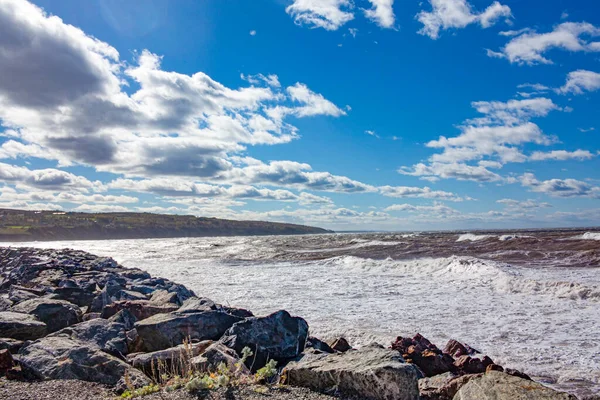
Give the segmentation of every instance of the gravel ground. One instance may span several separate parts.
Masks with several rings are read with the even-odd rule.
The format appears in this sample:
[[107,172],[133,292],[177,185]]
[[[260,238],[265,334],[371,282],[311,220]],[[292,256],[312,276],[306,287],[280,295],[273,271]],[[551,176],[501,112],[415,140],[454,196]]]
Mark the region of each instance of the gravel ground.
[[[56,399],[65,400],[109,399],[113,400],[118,398],[110,388],[98,384],[72,380],[61,380],[38,382],[7,381],[3,378],[0,382],[0,399],[21,400],[52,400]],[[317,393],[303,388],[286,387],[272,388],[265,393],[259,393],[256,387],[246,387],[238,389],[220,390],[194,396],[184,390],[168,393],[157,393],[139,398],[145,400],[196,400],[200,399],[213,400],[333,400],[337,398]]]

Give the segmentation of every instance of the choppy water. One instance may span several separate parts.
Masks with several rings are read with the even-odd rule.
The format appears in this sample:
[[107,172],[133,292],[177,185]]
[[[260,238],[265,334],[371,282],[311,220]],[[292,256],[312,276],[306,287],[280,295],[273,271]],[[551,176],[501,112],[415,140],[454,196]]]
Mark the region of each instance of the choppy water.
[[452,337],[484,351],[500,364],[522,370],[555,387],[573,392],[583,397],[600,392],[600,233],[592,231],[557,230],[552,231],[512,232],[390,234],[353,234],[271,237],[239,237],[25,243],[13,244],[43,247],[69,247],[113,257],[125,266],[142,268],[153,274],[185,284],[199,294],[230,305],[248,308],[261,315],[283,308],[308,320],[313,334],[325,339],[344,334],[355,346],[375,341],[386,344],[398,335],[413,335],[417,331],[442,346]]

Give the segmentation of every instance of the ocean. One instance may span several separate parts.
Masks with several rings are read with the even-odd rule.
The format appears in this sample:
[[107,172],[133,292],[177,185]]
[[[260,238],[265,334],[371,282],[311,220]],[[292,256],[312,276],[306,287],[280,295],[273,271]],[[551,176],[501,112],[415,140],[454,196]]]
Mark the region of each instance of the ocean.
[[451,337],[468,344],[488,355],[498,364],[521,370],[549,386],[584,396],[600,393],[600,232],[571,230],[462,233],[454,232],[340,234],[297,236],[233,237],[8,243],[4,245],[78,249],[114,258],[124,266],[141,268],[154,275],[168,278],[220,303],[249,309],[260,316],[283,308],[308,320],[312,334],[325,340],[344,335],[354,347],[374,342],[387,345],[397,336],[411,336],[419,332],[442,348]]

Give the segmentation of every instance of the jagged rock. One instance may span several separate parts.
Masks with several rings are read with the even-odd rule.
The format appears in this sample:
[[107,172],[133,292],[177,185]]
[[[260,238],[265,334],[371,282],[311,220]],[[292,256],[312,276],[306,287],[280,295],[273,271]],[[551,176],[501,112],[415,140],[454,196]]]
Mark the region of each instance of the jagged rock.
[[530,381],[504,373],[497,371],[491,371],[479,376],[475,377],[461,387],[452,400],[479,400],[483,399],[506,400],[577,400],[576,397],[565,393],[555,391],[538,383]]
[[14,363],[12,355],[9,350],[5,349],[1,349],[3,350],[0,350],[0,374],[4,373],[12,368],[13,368]]
[[45,380],[56,379],[74,379],[94,382],[124,388],[125,374],[134,386],[139,387],[149,384],[150,380],[142,373],[121,360],[103,351],[98,346],[60,335],[46,337],[31,343],[21,349],[19,353],[19,363],[27,376]]
[[151,303],[160,305],[167,304],[176,304],[177,306],[181,306],[177,293],[171,292],[164,290],[156,290],[152,295],[150,299]]
[[348,342],[345,338],[341,337],[331,342],[330,347],[335,351],[344,353],[345,352],[352,349],[351,345]]
[[486,372],[486,368],[490,365],[495,364],[490,357],[481,355],[472,357],[467,355],[463,355],[454,361],[455,367],[460,371],[467,374],[474,374]]
[[23,345],[24,343],[23,341],[9,338],[0,338],[0,349],[5,350],[3,349],[9,350],[12,354],[16,354]]
[[83,315],[82,319],[84,322],[87,321],[99,318],[101,318],[101,313],[97,313],[91,312],[93,313],[87,313]]
[[89,291],[89,290],[85,288],[75,287],[60,287],[55,289],[52,298],[68,301],[81,307],[90,306],[92,302],[96,296],[93,291]]
[[249,369],[243,364],[241,364],[238,354],[232,349],[220,343],[214,343],[207,348],[201,355],[193,358],[189,361],[195,370],[206,372],[216,370],[220,363],[224,363],[231,370],[235,370],[240,367],[240,372],[249,373]]
[[82,315],[81,310],[75,305],[63,300],[56,300],[44,298],[36,298],[27,300],[12,307],[12,311],[35,315],[41,321],[46,323],[48,332],[51,333],[66,327],[77,323],[81,321]]
[[467,345],[461,343],[451,338],[443,349],[443,353],[448,354],[455,358],[462,357],[460,356],[467,355],[471,356],[476,354],[480,354],[479,351]]
[[0,312],[3,311],[8,311],[12,307],[13,303],[7,298],[3,296],[1,297],[0,298]]
[[419,379],[419,389],[421,397],[421,400],[451,400],[461,387],[474,377],[479,375],[466,375],[458,376],[450,372],[449,372],[435,376]]
[[129,290],[120,290],[114,297],[118,300],[116,301],[129,300],[147,300],[147,296],[141,293],[135,291]]
[[190,360],[204,352],[210,346],[215,342],[208,340],[195,343],[181,345],[171,348],[149,353],[139,353],[127,358],[127,360],[130,364],[152,377],[156,372],[155,370],[159,362],[167,366],[168,370],[177,369],[179,373],[183,368],[181,362],[190,364]]
[[254,317],[246,319],[233,325],[225,334],[221,340],[225,345],[233,349],[240,355],[244,347],[249,347],[254,353],[253,360],[247,360],[246,365],[256,370],[264,366],[269,359],[273,359],[277,361],[286,361],[295,358],[303,352],[308,335],[308,323],[300,317],[292,317],[286,310],[282,310],[265,317]]
[[128,353],[126,337],[126,332],[125,325],[103,319],[96,319],[80,323],[63,329],[46,337],[66,337],[83,343],[87,345],[93,345],[106,352],[118,357],[122,357]]
[[211,300],[207,298],[201,298],[193,297],[188,299],[187,299],[177,311],[179,313],[203,312],[212,310],[225,312],[232,315],[242,318],[248,318],[254,316],[250,311],[243,309],[234,308],[225,306],[218,304]]
[[115,296],[120,292],[125,289],[125,280],[120,281],[111,276],[110,280],[106,281],[102,290],[93,300],[90,306],[89,312],[101,312],[104,307],[120,299]]
[[448,372],[456,372],[457,368],[454,363],[455,361],[451,355],[445,354],[438,348],[428,340],[418,333],[412,338],[408,338],[398,337],[391,347],[394,350],[400,351],[406,361],[417,365],[426,377],[430,377]]
[[137,320],[143,320],[151,317],[157,314],[164,314],[179,310],[179,306],[175,304],[156,304],[146,300],[136,300],[132,301],[117,301],[104,307],[101,314],[102,318],[109,318],[116,314],[122,310],[127,310],[137,318]]
[[151,278],[151,276],[148,272],[135,268],[123,268],[120,272],[119,274],[124,277],[130,280],[140,280],[147,279]]
[[330,392],[335,391],[365,399],[384,400],[419,400],[418,378],[419,374],[415,366],[404,362],[403,358],[397,351],[386,349],[376,345],[370,345],[357,350],[350,350],[344,353],[328,354],[317,355],[288,364],[283,373],[287,378],[287,383],[293,386],[302,386],[323,392]]
[[39,338],[45,336],[47,332],[47,328],[46,324],[38,320],[35,316],[27,314],[8,311],[0,312],[0,337],[22,340],[34,340]]
[[119,323],[124,325],[125,330],[129,330],[133,329],[135,324],[138,320],[129,310],[126,309],[119,311],[119,312],[108,319],[110,322],[114,322]]
[[305,348],[311,348],[319,352],[324,353],[333,353],[336,351],[335,350],[331,348],[328,344],[315,337],[310,336],[307,340],[306,343]]
[[203,340],[217,340],[235,323],[242,319],[229,314],[217,311],[207,311],[209,312],[182,314],[175,313],[165,314],[158,314],[138,322],[135,325],[137,333],[143,344],[144,351],[156,351],[176,346],[183,343],[187,339],[202,341]]
[[8,298],[13,304],[14,305],[30,299],[38,298],[39,296],[29,291],[17,289],[13,287],[12,286],[9,292],[8,297]]

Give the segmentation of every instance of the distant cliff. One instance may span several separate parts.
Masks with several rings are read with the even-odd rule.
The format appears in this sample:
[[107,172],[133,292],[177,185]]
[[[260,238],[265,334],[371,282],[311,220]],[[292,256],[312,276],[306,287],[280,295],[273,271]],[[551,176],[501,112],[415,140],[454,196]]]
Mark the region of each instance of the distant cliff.
[[271,235],[315,234],[331,232],[324,229],[300,225],[257,221],[242,221],[197,217],[185,215],[170,215],[143,213],[83,213],[52,211],[35,211],[0,209],[0,241],[38,241],[61,240],[90,240],[115,239],[192,237],[215,236]]

